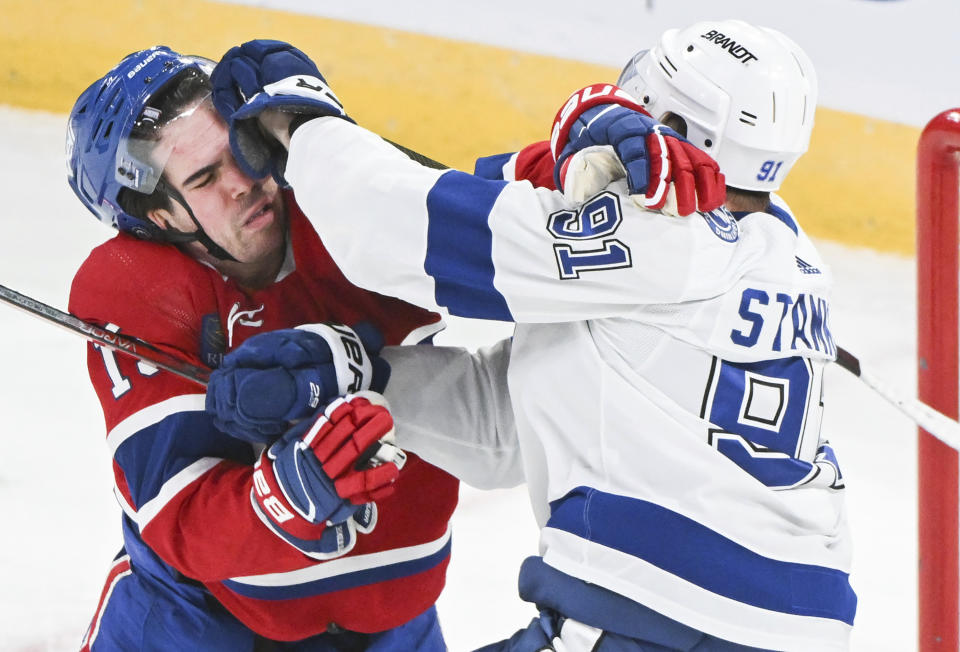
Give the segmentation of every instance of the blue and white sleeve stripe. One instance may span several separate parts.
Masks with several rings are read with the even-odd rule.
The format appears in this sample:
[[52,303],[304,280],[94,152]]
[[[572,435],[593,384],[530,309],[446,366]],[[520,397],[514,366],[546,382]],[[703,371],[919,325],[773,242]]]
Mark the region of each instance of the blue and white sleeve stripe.
[[491,180],[514,180],[512,176],[508,177],[505,173],[506,166],[515,164],[516,153],[506,153],[478,158],[475,164],[474,174],[479,177]]
[[435,280],[435,295],[437,304],[448,309],[450,313],[458,316],[509,321],[513,319],[504,297],[494,286],[495,267],[492,257],[493,236],[488,221],[494,205],[506,183],[481,179],[458,171],[451,171],[440,177],[427,196],[428,228],[424,270]]

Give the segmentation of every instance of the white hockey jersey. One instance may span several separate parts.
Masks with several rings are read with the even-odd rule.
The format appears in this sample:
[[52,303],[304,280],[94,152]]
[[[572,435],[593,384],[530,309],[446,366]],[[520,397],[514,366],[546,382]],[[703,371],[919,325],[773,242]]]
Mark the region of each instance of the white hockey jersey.
[[[417,165],[376,136],[346,121],[329,118],[307,122],[294,134],[286,172],[300,204],[345,275],[356,284],[445,313],[517,322],[513,341],[476,356],[443,349],[388,352],[394,373],[388,390],[404,443],[434,463],[480,486],[515,484],[525,477],[540,526],[543,562],[565,574],[606,588],[691,627],[741,644],[779,650],[846,650],[857,602],[848,580],[850,554],[841,476],[831,449],[820,437],[823,367],[836,353],[829,327],[829,270],[784,206],[736,218],[725,210],[676,219],[636,207],[619,181],[578,207],[559,194],[526,183],[483,180],[460,172],[430,170]],[[506,374],[510,395],[501,389]]]

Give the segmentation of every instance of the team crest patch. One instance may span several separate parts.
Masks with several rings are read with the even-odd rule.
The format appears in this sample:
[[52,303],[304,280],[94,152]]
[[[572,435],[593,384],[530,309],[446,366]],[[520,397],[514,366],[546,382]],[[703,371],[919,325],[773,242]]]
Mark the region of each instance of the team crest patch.
[[717,237],[727,242],[734,242],[738,240],[739,234],[739,229],[736,220],[730,212],[723,206],[717,209],[706,213],[700,213],[700,214]]
[[201,330],[201,358],[208,367],[219,368],[227,347],[227,339],[217,313],[211,313],[203,316]]

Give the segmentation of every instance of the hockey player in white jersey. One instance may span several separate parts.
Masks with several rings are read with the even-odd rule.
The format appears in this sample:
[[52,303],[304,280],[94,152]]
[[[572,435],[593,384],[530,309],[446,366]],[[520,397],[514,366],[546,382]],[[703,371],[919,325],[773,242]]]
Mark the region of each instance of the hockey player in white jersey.
[[[846,650],[857,602],[848,580],[850,553],[840,470],[820,431],[823,368],[836,354],[828,323],[830,272],[784,204],[766,200],[808,144],[817,90],[812,67],[800,49],[776,32],[724,21],[666,33],[655,48],[631,62],[620,81],[657,115],[672,112],[691,140],[713,150],[734,189],[733,215],[723,209],[679,219],[643,209],[627,193],[627,182],[617,179],[579,203],[525,182],[496,181],[418,166],[373,134],[342,119],[325,86],[310,97],[328,116],[294,121],[272,109],[286,105],[277,87],[262,91],[260,122],[289,147],[285,176],[344,274],[359,285],[451,314],[516,322],[514,338],[476,356],[450,348],[385,349],[394,372],[387,390],[402,443],[436,464],[478,485],[510,485],[525,477],[541,531],[540,554],[523,562],[520,595],[540,607],[542,616],[512,638],[484,649],[515,652],[538,650]],[[559,114],[555,155],[578,140],[602,147],[618,131],[599,128],[617,93],[597,86],[577,93]],[[599,179],[585,149],[557,175],[582,190]],[[236,156],[271,155],[237,138]],[[605,93],[611,103],[587,106],[587,98]]]

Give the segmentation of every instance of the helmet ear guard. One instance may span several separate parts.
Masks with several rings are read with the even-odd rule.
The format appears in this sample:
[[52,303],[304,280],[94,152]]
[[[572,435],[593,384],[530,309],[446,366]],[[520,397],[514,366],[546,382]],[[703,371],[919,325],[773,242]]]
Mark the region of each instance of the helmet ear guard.
[[754,26],[739,20],[699,22],[683,30],[671,29],[662,35],[656,47],[636,54],[621,74],[618,85],[637,99],[655,116],[673,113],[683,117],[688,127],[687,139],[717,159],[730,187],[756,191],[776,191],[791,167],[807,149],[813,124],[817,92],[817,80],[811,61],[794,42],[775,30]]

